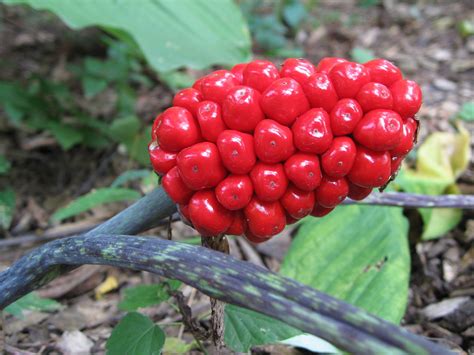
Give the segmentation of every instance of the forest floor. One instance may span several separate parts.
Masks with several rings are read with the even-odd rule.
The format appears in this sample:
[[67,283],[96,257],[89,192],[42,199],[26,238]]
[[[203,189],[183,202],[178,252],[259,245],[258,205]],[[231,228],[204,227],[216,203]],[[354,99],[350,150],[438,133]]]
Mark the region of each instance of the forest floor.
[[[455,25],[460,21],[474,16],[474,10],[469,1],[441,1],[415,6],[404,2],[384,1],[384,6],[361,8],[348,1],[321,1],[317,16],[338,12],[338,21],[322,21],[317,28],[301,28],[293,40],[305,49],[307,58],[315,62],[326,56],[348,57],[354,47],[371,48],[376,56],[386,58],[396,63],[407,76],[420,83],[425,97],[419,116],[422,123],[420,141],[433,131],[453,131],[452,121],[463,104],[474,97],[474,36],[462,39]],[[9,157],[12,167],[7,177],[0,177],[0,184],[8,184],[15,190],[17,198],[15,215],[11,227],[0,240],[0,271],[32,248],[48,240],[88,230],[124,207],[121,203],[98,207],[80,217],[61,224],[49,222],[51,215],[57,208],[94,188],[107,186],[123,171],[140,166],[124,155],[122,147],[114,144],[105,149],[94,149],[81,146],[65,151],[49,135],[15,127],[8,122],[0,109],[0,154]],[[456,228],[439,239],[420,242],[420,218],[416,211],[406,211],[412,223],[410,246],[412,261],[409,303],[402,325],[412,331],[448,345],[460,353],[474,353],[474,211],[465,211],[462,220]],[[83,266],[71,273],[60,277],[39,291],[41,296],[58,299],[66,307],[56,312],[30,312],[22,319],[4,315],[7,351],[18,354],[44,354],[65,353],[79,341],[94,354],[104,352],[106,339],[123,314],[117,307],[123,289],[130,286],[160,281],[155,275],[100,266]],[[36,76],[68,80],[70,76],[66,63],[78,62],[85,56],[104,57],[106,49],[98,39],[101,33],[93,29],[74,32],[49,16],[34,15],[33,11],[0,5],[0,80],[17,80],[25,82]],[[291,241],[292,233],[285,233],[280,239],[255,247],[242,238],[230,239],[231,255],[278,271],[283,257]],[[171,104],[172,93],[149,69],[145,73],[153,84],[151,89],[137,84],[136,113],[147,126],[158,112]],[[160,324],[166,324],[166,334],[193,343],[192,335],[179,323],[181,315],[166,301],[159,306],[146,309],[145,313]],[[114,116],[113,104],[115,97],[113,91],[106,90],[94,100],[85,100],[78,86],[75,99],[91,115],[106,121]],[[210,307],[208,298],[186,285],[182,291],[194,317],[205,326],[209,326]],[[472,160],[468,169],[458,180],[462,193],[474,195],[474,172]],[[256,347],[252,353],[295,354],[304,350],[279,345]],[[197,236],[194,231],[180,222],[174,222],[172,228],[176,240]],[[105,280],[116,282],[116,287],[104,295],[96,292]],[[166,226],[147,233],[166,236]],[[470,132],[474,132],[474,122],[464,124]]]

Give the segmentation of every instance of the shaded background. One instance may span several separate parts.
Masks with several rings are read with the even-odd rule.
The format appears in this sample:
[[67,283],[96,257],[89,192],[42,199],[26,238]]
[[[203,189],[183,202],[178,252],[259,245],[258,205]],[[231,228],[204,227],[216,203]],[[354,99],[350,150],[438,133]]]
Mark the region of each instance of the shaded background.
[[[164,71],[159,69],[128,36],[95,27],[74,31],[51,13],[32,10],[25,6],[0,6],[0,234],[0,270],[38,243],[64,235],[85,231],[125,207],[123,201],[131,201],[155,187],[158,181],[149,168],[146,148],[151,122],[158,113],[170,105],[174,92],[193,83],[195,79],[220,66],[213,63]],[[422,123],[420,144],[433,132],[445,132],[429,141],[427,164],[442,169],[421,182],[404,174],[395,186],[408,191],[438,194],[446,192],[472,194],[474,190],[472,163],[473,102],[474,42],[473,6],[471,1],[385,1],[371,0],[349,1],[308,1],[237,1],[243,17],[242,46],[234,58],[249,59],[251,48],[245,48],[245,30],[251,33],[253,57],[266,57],[279,64],[286,57],[304,57],[316,63],[325,56],[345,57],[362,63],[376,57],[389,59],[399,66],[406,77],[419,82],[425,99],[418,116]],[[474,220],[472,212],[447,212],[432,216],[411,211],[406,213],[410,221],[411,282],[408,307],[402,323],[412,331],[435,338],[442,338],[454,349],[474,352],[473,303]],[[94,266],[78,269],[76,276],[64,276],[55,285],[42,291],[42,296],[61,300],[68,307],[58,312],[30,312],[22,319],[9,316],[6,320],[7,343],[13,348],[46,353],[67,347],[64,331],[81,330],[89,342],[79,337],[94,352],[101,352],[112,329],[123,313],[117,307],[123,289],[136,284],[158,282],[155,276]],[[276,242],[255,248],[240,238],[230,242],[235,256],[278,270],[294,232],[290,230]],[[183,292],[196,315],[205,326],[209,318],[208,299],[185,286]],[[144,312],[156,321],[164,323],[179,323],[180,317],[173,307],[165,303]],[[194,345],[192,338],[180,324],[165,326],[167,334]],[[196,232],[177,222],[173,227],[175,239],[194,237]],[[298,351],[280,346],[259,347],[254,352],[289,353]],[[417,150],[409,156],[407,168],[416,169]],[[89,197],[72,207],[62,208],[84,195]],[[150,32],[159,42],[160,36],[150,23]],[[153,231],[165,236],[166,227]],[[230,68],[232,61],[218,63]]]

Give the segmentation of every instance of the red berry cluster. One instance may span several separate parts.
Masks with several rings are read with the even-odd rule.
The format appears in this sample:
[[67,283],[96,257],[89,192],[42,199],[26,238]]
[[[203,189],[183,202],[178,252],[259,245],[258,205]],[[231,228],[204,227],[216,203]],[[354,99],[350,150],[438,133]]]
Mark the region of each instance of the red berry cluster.
[[163,177],[161,184],[172,200],[179,204],[180,211],[202,235],[213,236],[224,233],[239,235],[244,234],[251,242],[263,242],[281,231],[287,225],[310,214],[317,217],[326,215],[347,197],[357,200],[365,198],[373,188],[384,186],[398,169],[402,160],[413,147],[418,124],[414,117],[421,105],[422,95],[420,88],[415,82],[403,79],[400,70],[388,60],[376,59],[362,65],[339,58],[323,58],[317,66],[304,59],[286,59],[280,70],[272,63],[263,59],[234,66],[231,71],[217,70],[197,80],[192,87],[178,92],[173,99],[173,106],[157,116],[154,123],[149,151],[154,170]]

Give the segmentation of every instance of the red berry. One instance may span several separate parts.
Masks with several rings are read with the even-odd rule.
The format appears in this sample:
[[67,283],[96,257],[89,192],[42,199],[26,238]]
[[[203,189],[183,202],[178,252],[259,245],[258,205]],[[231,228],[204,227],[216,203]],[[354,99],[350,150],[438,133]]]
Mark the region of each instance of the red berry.
[[309,103],[300,85],[294,79],[288,78],[282,78],[284,79],[279,79],[270,84],[263,93],[260,103],[263,110],[266,116],[284,125],[290,125],[294,122],[295,118],[309,109]]
[[353,99],[342,99],[335,105],[330,114],[331,126],[332,131],[335,136],[348,135],[352,133],[355,128],[362,117],[363,113],[362,109],[357,101]]
[[378,109],[369,112],[362,118],[355,129],[353,134],[357,142],[374,151],[383,151],[393,149],[400,143],[402,136],[402,132],[403,122],[400,116],[395,111]]
[[185,108],[189,111],[194,115],[196,114],[196,109],[198,104],[202,101],[203,97],[200,91],[193,88],[187,88],[178,92],[174,97],[172,102],[173,106],[177,106]]
[[247,219],[248,229],[253,236],[257,238],[268,238],[281,232],[285,228],[286,221],[284,209],[278,201],[270,202],[261,201],[257,198],[253,198],[247,206],[245,207],[244,212]]
[[349,191],[349,186],[347,181],[345,178],[335,179],[324,177],[323,178],[320,185],[315,192],[315,197],[317,204],[323,207],[328,208],[332,208],[336,206],[342,202],[347,196]]
[[421,90],[417,84],[413,81],[407,80],[400,80],[389,86],[393,97],[393,109],[399,113],[403,118],[412,117],[418,112],[421,106],[422,102],[422,94]]
[[316,217],[322,217],[328,214],[334,210],[334,206],[333,208],[326,208],[316,203],[311,213],[311,216]]
[[191,224],[191,220],[189,214],[189,204],[183,205],[184,204],[179,204],[178,206],[178,210],[181,220],[182,220],[186,223]]
[[329,73],[329,77],[337,93],[339,98],[353,98],[359,92],[360,88],[370,81],[370,76],[367,68],[360,64],[352,62],[343,62],[334,66]]
[[215,190],[216,196],[219,202],[226,208],[230,210],[238,210],[244,208],[250,201],[252,197],[253,193],[253,187],[252,182],[248,175],[230,175],[227,177],[218,184]]
[[321,73],[329,73],[332,68],[336,65],[340,63],[347,62],[347,60],[342,58],[334,57],[326,57],[322,59],[321,59],[316,68],[316,72]]
[[369,188],[361,187],[352,183],[349,183],[349,192],[348,197],[353,200],[359,201],[364,199],[372,192],[372,188]]
[[332,141],[333,137],[330,125],[330,119],[328,114],[322,109],[311,109],[296,119],[296,120],[292,127],[294,141],[295,147],[304,152],[319,154],[324,153],[329,147]]
[[213,191],[211,190],[202,190],[194,193],[189,203],[189,215],[195,229],[203,236],[216,236],[226,232],[232,223],[233,219],[233,214],[222,206],[218,201]]
[[328,112],[330,112],[336,104],[338,100],[337,94],[333,85],[329,79],[326,73],[314,73],[303,85],[303,89],[310,103],[311,107],[316,108],[322,108]]
[[399,144],[394,148],[390,152],[392,157],[397,156],[404,156],[410,152],[413,147],[415,139],[416,131],[417,131],[418,123],[415,119],[409,118],[405,120],[402,128],[401,139]]
[[280,202],[286,211],[292,218],[296,219],[300,219],[308,215],[312,212],[315,201],[314,193],[311,191],[304,191],[299,189],[292,185],[290,185],[283,196],[280,200]]
[[222,118],[220,106],[216,103],[211,101],[204,101],[198,104],[196,112],[196,116],[204,139],[215,143],[220,133],[226,129],[226,127]]
[[361,187],[371,188],[378,187],[385,185],[391,176],[391,160],[389,152],[378,152],[371,150],[359,145],[357,148],[356,158],[352,168],[348,175],[349,180],[353,183]]
[[277,163],[285,160],[291,156],[294,153],[293,136],[291,129],[272,120],[267,119],[259,122],[255,129],[254,136],[255,151],[258,158],[265,163]]
[[160,115],[157,115],[153,122],[151,133],[151,139],[155,141],[157,140],[157,131],[156,133],[157,128],[160,123],[162,118],[162,114],[158,114]]
[[256,162],[256,157],[254,147],[254,139],[252,135],[233,130],[225,130],[218,136],[217,145],[224,165],[232,174],[248,174]]
[[162,185],[164,190],[175,203],[182,204],[187,204],[189,200],[192,196],[194,192],[185,184],[180,175],[177,167],[176,166],[169,170],[165,175],[162,180]]
[[251,87],[261,92],[265,91],[266,88],[274,81],[279,78],[279,74],[278,70],[275,65],[271,62],[266,60],[255,60],[247,64],[247,65],[243,72],[243,84]]
[[236,65],[232,67],[231,72],[236,78],[238,80],[241,85],[243,81],[243,73],[247,65],[247,63],[239,63],[241,64],[236,64]]
[[181,177],[188,187],[194,190],[197,190],[214,187],[225,177],[227,173],[222,163],[217,146],[215,144],[208,142],[202,142],[182,150],[177,157],[177,164]]
[[356,96],[356,99],[364,111],[367,112],[376,109],[392,109],[393,103],[393,99],[390,90],[384,85],[379,83],[371,82],[364,85],[360,90]]
[[249,87],[243,86],[239,86],[230,90],[223,102],[222,110],[224,122],[229,128],[245,132],[252,132],[259,121],[263,120],[265,117],[260,105],[260,100],[261,96],[259,92]]
[[162,113],[161,118],[156,128],[156,133],[159,144],[163,150],[171,152],[178,152],[200,141],[201,139],[200,131],[196,121],[188,110],[180,107],[171,107]]
[[322,177],[318,156],[301,153],[296,153],[289,158],[284,164],[285,172],[289,180],[298,188],[305,191],[311,191],[318,187],[321,181]]
[[266,164],[261,162],[257,162],[251,171],[250,174],[256,196],[263,201],[275,201],[281,198],[285,192],[288,185],[288,180],[284,172],[283,165],[281,164]]
[[197,79],[192,86],[192,88],[202,92],[201,89],[201,84],[203,80],[206,77],[202,77],[198,79]]
[[201,85],[201,91],[205,100],[209,100],[221,104],[224,99],[231,88],[240,84],[239,80],[229,71],[225,70],[218,70],[209,74],[202,80]]
[[255,244],[259,244],[269,240],[273,236],[267,237],[258,237],[251,233],[250,230],[247,229],[246,233],[245,231],[245,238],[249,241]]
[[164,175],[172,168],[176,165],[176,158],[177,154],[164,151],[165,150],[161,149],[156,141],[152,141],[148,147],[150,158],[151,163],[155,172],[160,175]]
[[321,162],[324,173],[331,178],[340,178],[348,174],[351,169],[355,159],[356,153],[356,145],[350,137],[336,137],[327,151],[321,156]]
[[246,232],[247,228],[247,222],[245,217],[242,211],[236,211],[235,213],[234,211],[234,216],[231,224],[229,228],[227,229],[226,234],[231,235],[242,235]]
[[293,79],[297,81],[301,86],[312,75],[316,72],[316,69],[312,63],[305,59],[298,58],[288,58],[283,62],[282,67],[280,71],[280,76],[283,78],[288,77]]
[[372,81],[383,84],[388,87],[395,82],[403,78],[400,69],[393,64],[389,61],[384,59],[375,59],[365,63],[364,65],[369,71]]
[[393,175],[397,173],[405,157],[406,156],[393,156],[391,159],[391,175]]

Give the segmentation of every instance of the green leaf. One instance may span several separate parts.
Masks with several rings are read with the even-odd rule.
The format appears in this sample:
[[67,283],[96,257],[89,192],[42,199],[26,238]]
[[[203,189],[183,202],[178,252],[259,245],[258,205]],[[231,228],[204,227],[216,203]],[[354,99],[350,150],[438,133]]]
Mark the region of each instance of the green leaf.
[[355,61],[360,63],[364,63],[371,60],[375,58],[374,52],[371,50],[359,47],[355,47],[350,51],[351,58]]
[[79,130],[71,126],[51,121],[48,125],[48,129],[54,136],[63,149],[67,150],[71,148],[82,141],[83,137]]
[[463,20],[459,22],[457,26],[459,34],[464,38],[474,35],[474,22],[469,20]]
[[141,0],[139,6],[133,1],[104,0],[98,1],[17,0],[6,0],[5,4],[28,4],[36,9],[52,11],[71,27],[77,29],[92,26],[99,26],[121,30],[128,33],[140,47],[148,61],[157,71],[165,72],[185,66],[200,69],[216,64],[233,64],[246,61],[250,58],[251,41],[246,24],[236,4],[231,0]]
[[283,9],[283,17],[285,21],[288,25],[294,29],[296,29],[299,25],[307,16],[307,12],[305,7],[303,3],[298,0],[287,0],[285,5]]
[[140,128],[140,123],[139,119],[135,116],[129,116],[125,117],[119,118],[113,121],[109,129],[109,134],[110,138],[117,142],[126,144],[133,140],[138,133]]
[[175,280],[170,280],[159,284],[143,285],[127,288],[124,293],[124,300],[118,304],[119,309],[126,311],[134,311],[140,308],[152,306],[167,300],[170,296],[170,291],[178,290],[182,282]]
[[16,301],[5,308],[4,311],[13,315],[18,318],[24,318],[24,311],[52,311],[57,310],[62,308],[61,304],[54,300],[45,298],[41,298],[37,293],[31,292]]
[[111,187],[119,187],[125,185],[127,182],[135,180],[142,179],[149,176],[150,175],[150,171],[145,169],[140,169],[142,170],[129,170],[125,172],[120,175],[112,182]]
[[466,102],[468,103],[464,103],[459,114],[459,118],[466,121],[474,121],[474,102]]
[[84,93],[86,98],[91,98],[98,94],[107,88],[108,84],[106,80],[102,79],[95,78],[91,76],[84,76],[82,79],[82,85]]
[[225,332],[224,339],[227,346],[236,352],[248,352],[252,346],[278,342],[278,341],[290,338],[302,332],[270,317],[250,310],[227,304],[225,307]]
[[12,220],[15,207],[15,194],[12,188],[9,187],[3,190],[0,190],[0,230],[7,230],[10,226]]
[[281,266],[281,273],[285,275],[368,311],[380,317],[398,324],[404,313],[407,303],[410,266],[410,257],[407,238],[408,223],[400,208],[353,205],[355,206],[342,206],[323,218],[319,219],[310,219],[302,223]]
[[61,208],[54,213],[52,217],[53,221],[59,221],[76,215],[102,204],[120,201],[127,201],[139,199],[141,194],[132,189],[118,188],[99,188],[78,198],[65,207]]
[[165,334],[161,328],[153,323],[149,318],[136,312],[126,314],[113,330],[111,335],[106,344],[107,355],[138,355],[140,354],[159,355],[163,347],[165,340]]
[[192,86],[194,82],[194,78],[187,73],[179,71],[173,71],[169,72],[163,72],[159,74],[160,80],[164,82],[169,88],[175,91]]
[[174,337],[167,337],[165,341],[164,347],[163,350],[163,354],[167,355],[167,354],[171,355],[188,354],[191,350],[197,346],[196,342],[194,341],[191,343],[187,343],[182,340],[182,339]]
[[[455,184],[457,179],[468,166],[470,159],[470,139],[469,132],[458,122],[458,133],[444,132],[435,132],[428,137],[418,150],[416,169],[410,169],[402,168],[395,181],[405,192],[434,195],[459,193]],[[426,240],[440,237],[455,227],[461,219],[462,215],[461,210],[453,209],[427,209],[419,209],[424,223],[422,239]]]
[[0,155],[0,175],[7,174],[11,167],[11,164],[4,156]]

